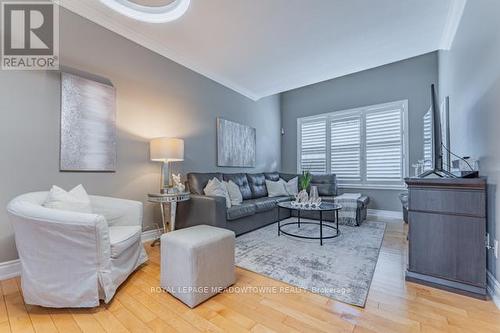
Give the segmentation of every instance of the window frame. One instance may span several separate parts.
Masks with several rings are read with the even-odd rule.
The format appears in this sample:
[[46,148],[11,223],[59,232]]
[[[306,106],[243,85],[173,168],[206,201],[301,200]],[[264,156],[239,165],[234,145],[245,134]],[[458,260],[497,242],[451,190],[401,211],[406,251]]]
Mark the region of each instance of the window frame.
[[[404,179],[409,173],[409,163],[408,100],[397,101],[373,105],[369,105],[361,107],[344,110],[335,111],[311,116],[297,118],[297,172],[302,173],[301,163],[302,124],[322,120],[326,121],[326,166],[327,172],[331,172],[331,121],[346,118],[360,117],[360,132],[361,143],[360,166],[361,182],[350,183],[339,180],[338,184],[340,188],[381,189],[405,189]],[[402,164],[402,177],[400,182],[383,182],[379,181],[373,182],[367,182],[366,177],[366,114],[370,112],[376,112],[381,109],[392,108],[400,108],[402,112],[401,140],[402,154],[401,158]]]

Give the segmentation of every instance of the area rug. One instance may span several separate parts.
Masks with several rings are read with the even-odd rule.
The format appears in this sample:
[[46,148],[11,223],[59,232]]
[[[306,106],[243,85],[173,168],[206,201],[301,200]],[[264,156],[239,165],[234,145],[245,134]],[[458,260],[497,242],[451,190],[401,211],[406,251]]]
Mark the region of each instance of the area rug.
[[[240,267],[328,297],[333,299],[357,306],[364,307],[376,265],[385,230],[386,224],[382,222],[366,221],[360,227],[340,226],[341,233],[339,237],[323,241],[323,246],[319,245],[319,240],[312,240],[300,239],[284,235],[278,236],[277,223],[237,237],[236,242],[236,265]],[[282,228],[288,232],[298,233],[304,236],[319,236],[319,226],[302,224],[299,230],[296,225],[290,225]],[[324,236],[332,235],[336,231],[324,227]],[[287,219],[283,223],[292,221]]]

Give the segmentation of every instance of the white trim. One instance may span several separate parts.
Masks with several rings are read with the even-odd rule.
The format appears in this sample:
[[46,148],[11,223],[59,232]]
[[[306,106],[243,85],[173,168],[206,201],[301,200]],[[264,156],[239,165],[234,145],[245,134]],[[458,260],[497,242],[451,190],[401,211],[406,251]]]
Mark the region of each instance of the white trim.
[[496,306],[500,309],[500,282],[494,277],[492,273],[488,270],[487,273],[487,288],[488,292]]
[[142,243],[149,242],[147,241],[152,241],[156,239],[160,236],[161,236],[162,230],[160,229],[152,229],[154,230],[143,231],[141,235],[141,239]]
[[455,0],[451,2],[448,13],[440,44],[440,49],[445,50],[450,50],[453,44],[454,39],[460,23],[467,1],[468,0]]
[[[0,281],[8,279],[19,276],[21,272],[21,264],[19,259],[9,261],[0,263]],[[151,230],[145,231],[141,233],[141,242],[143,243],[154,240],[161,235],[161,229],[155,229]]]
[[189,8],[190,0],[175,0],[167,5],[159,6],[146,6],[135,3],[128,0],[99,0],[104,4],[113,10],[123,15],[139,21],[151,23],[166,23],[177,19],[184,15],[188,8]]
[[17,260],[13,260],[5,262],[0,263],[0,280],[4,280],[19,276],[21,271],[21,264],[19,259],[15,259]]
[[337,188],[342,189],[363,189],[384,190],[405,191],[406,192],[407,188],[406,186],[398,185],[383,185],[369,184],[365,185],[357,184],[338,184]]
[[382,210],[372,209],[368,209],[367,214],[370,216],[380,218],[386,218],[403,219],[403,213],[399,211]]
[[161,43],[123,24],[118,23],[117,20],[111,20],[105,12],[98,10],[90,5],[91,1],[73,0],[54,0],[54,2],[70,11],[79,15],[144,47],[183,66],[208,78],[248,98],[254,101],[256,101],[265,96],[259,96],[255,93],[246,89],[231,81],[205,69],[200,65],[185,55],[179,54]]

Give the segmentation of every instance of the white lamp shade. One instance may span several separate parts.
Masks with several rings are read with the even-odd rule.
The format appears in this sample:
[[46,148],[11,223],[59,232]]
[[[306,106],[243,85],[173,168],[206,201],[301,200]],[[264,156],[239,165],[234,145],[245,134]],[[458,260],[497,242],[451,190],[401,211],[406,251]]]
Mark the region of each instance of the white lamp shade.
[[157,138],[150,141],[150,157],[152,161],[169,162],[180,161],[184,161],[184,142],[182,139],[172,138]]

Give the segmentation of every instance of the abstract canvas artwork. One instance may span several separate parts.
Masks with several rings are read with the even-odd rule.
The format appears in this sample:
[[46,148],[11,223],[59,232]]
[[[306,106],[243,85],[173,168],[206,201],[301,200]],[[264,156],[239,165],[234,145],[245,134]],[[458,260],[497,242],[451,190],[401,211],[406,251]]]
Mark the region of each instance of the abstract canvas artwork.
[[68,73],[61,73],[61,134],[60,157],[60,171],[114,172],[116,168],[116,127],[115,88],[110,85],[98,82]]
[[217,120],[217,148],[218,166],[223,167],[254,167],[256,159],[256,129],[245,125],[219,118]]

